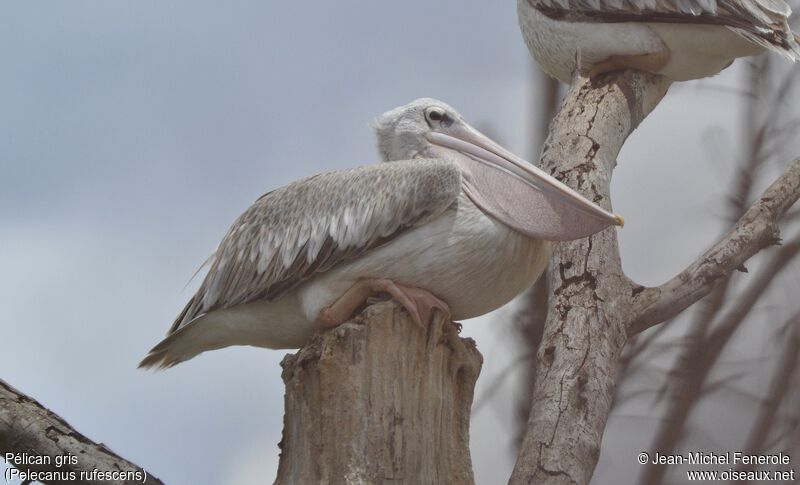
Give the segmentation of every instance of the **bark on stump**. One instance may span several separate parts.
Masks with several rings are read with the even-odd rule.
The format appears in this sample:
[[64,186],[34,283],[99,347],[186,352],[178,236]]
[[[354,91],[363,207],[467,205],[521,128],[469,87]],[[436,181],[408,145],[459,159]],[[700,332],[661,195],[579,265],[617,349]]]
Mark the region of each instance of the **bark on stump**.
[[317,336],[301,350],[284,358],[282,375],[286,388],[283,438],[276,484],[439,484],[474,484],[469,449],[469,424],[474,388],[483,361],[472,339],[459,338],[455,324],[438,320],[426,328],[419,327],[394,302],[383,302],[371,306],[352,321]]

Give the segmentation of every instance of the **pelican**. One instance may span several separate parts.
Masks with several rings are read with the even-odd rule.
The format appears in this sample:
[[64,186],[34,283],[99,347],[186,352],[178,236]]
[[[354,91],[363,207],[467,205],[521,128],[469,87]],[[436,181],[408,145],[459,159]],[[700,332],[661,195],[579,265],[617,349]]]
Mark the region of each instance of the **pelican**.
[[758,54],[766,49],[780,54],[794,62],[800,59],[800,46],[797,34],[787,24],[792,11],[784,0],[518,0],[518,17],[521,30],[530,52],[546,73],[568,84],[576,71],[590,77],[610,71],[629,68],[659,74],[676,82],[712,76],[730,65],[735,58]]
[[372,295],[387,295],[399,302],[420,326],[437,311],[447,318],[464,319],[482,315],[505,304],[535,281],[547,265],[551,242],[583,238],[612,225],[623,225],[622,218],[600,207],[536,167],[523,161],[470,126],[453,108],[435,99],[421,99],[383,114],[375,123],[378,150],[384,163],[310,176],[259,197],[233,224],[211,258],[209,270],[199,288],[172,325],[166,338],[152,349],[139,367],[168,368],[206,351],[234,345],[249,345],[276,349],[301,347],[318,331],[345,323]]

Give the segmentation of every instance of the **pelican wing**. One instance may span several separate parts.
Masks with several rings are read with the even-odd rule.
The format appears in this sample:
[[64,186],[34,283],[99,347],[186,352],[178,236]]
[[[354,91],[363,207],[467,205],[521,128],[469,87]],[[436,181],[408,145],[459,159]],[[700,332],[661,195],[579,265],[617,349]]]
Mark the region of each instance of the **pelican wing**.
[[455,164],[439,160],[416,160],[385,163],[311,176],[270,192],[261,197],[236,220],[212,257],[209,271],[200,287],[173,324],[170,334],[195,318],[210,311],[259,300],[270,300],[278,298],[316,273],[326,271],[340,262],[359,257],[368,251],[391,240],[409,228],[423,224],[439,215],[455,201],[461,189],[461,173]]
[[606,23],[621,22],[688,23],[720,25],[728,27],[749,40],[769,49],[776,51],[793,60],[800,60],[800,47],[797,36],[787,24],[792,10],[784,0],[526,0],[534,8],[553,19],[577,22],[602,22]]

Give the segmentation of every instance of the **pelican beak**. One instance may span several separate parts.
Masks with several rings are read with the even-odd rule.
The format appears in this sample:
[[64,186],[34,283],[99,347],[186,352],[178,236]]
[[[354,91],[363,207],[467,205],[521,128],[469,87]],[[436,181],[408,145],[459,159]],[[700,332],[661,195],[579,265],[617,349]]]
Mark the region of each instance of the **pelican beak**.
[[[623,226],[624,220],[620,215],[612,214],[532,164],[518,157],[464,122],[458,121],[449,129],[449,133],[430,132],[425,135],[430,143],[456,152],[462,156],[456,158],[467,177],[468,194],[480,206],[492,214],[498,214],[500,219],[517,219],[512,226],[524,233],[554,240],[576,239],[577,233],[584,237],[610,225]],[[521,213],[523,207],[534,211],[537,217],[547,219],[540,222],[526,220],[532,217]]]

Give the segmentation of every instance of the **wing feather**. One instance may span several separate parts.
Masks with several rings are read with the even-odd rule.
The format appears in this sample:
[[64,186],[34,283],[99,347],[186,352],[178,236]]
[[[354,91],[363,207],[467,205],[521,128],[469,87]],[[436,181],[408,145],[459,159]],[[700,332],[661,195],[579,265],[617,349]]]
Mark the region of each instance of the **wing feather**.
[[415,160],[388,163],[317,175],[300,180],[262,196],[236,220],[223,239],[213,257],[209,271],[199,289],[173,324],[170,333],[204,313],[258,300],[270,300],[278,298],[316,273],[329,270],[340,262],[358,257],[370,250],[389,241],[409,228],[425,223],[439,215],[455,201],[461,189],[461,173],[454,163],[438,160]]

